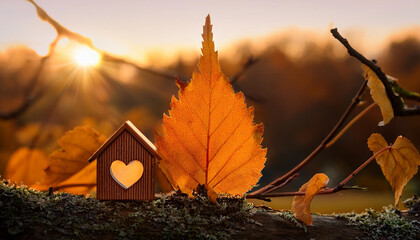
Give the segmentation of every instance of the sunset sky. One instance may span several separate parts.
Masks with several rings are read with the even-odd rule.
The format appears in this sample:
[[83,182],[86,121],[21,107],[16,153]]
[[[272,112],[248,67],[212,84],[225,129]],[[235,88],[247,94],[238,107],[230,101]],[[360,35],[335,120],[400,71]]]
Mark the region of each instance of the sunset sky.
[[[325,0],[319,1],[249,1],[237,0],[191,1],[177,0],[146,1],[128,0],[121,1],[101,0],[74,0],[70,1],[58,0],[38,0],[37,3],[59,22],[71,30],[91,38],[98,47],[112,53],[129,57],[140,62],[153,52],[163,56],[170,56],[182,50],[199,51],[202,27],[206,15],[211,13],[216,44],[219,51],[246,38],[263,43],[270,36],[284,32],[293,33],[290,29],[299,29],[323,36],[329,36],[329,26],[338,27],[340,31],[348,36],[354,36],[357,42],[367,49],[371,46],[379,46],[393,34],[420,26],[420,2],[414,0],[406,1],[364,1],[360,0],[352,1]],[[1,0],[0,5],[0,51],[17,44],[26,45],[34,49],[40,54],[45,54],[49,43],[55,38],[55,32],[52,27],[37,18],[34,7],[24,0]]]

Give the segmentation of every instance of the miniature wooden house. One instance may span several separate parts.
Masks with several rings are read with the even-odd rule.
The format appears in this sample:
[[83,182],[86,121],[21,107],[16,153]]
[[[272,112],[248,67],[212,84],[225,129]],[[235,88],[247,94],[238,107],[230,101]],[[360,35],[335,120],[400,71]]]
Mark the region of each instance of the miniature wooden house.
[[155,168],[156,160],[160,158],[156,151],[156,147],[128,120],[90,157],[89,162],[97,159],[97,199],[102,200],[154,200]]

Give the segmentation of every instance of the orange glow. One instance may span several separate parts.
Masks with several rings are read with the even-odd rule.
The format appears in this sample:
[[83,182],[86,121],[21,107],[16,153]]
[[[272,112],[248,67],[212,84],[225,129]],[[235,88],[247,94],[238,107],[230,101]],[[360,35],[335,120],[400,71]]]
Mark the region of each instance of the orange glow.
[[113,177],[116,182],[126,189],[127,189],[133,185],[142,177],[143,173],[143,166],[141,162],[137,160],[132,161],[127,165],[123,162],[119,160],[116,160],[112,162],[110,169],[111,176]]
[[94,67],[98,65],[100,63],[101,59],[101,55],[96,51],[86,46],[78,46],[74,51],[73,58],[76,63],[80,66],[85,67]]

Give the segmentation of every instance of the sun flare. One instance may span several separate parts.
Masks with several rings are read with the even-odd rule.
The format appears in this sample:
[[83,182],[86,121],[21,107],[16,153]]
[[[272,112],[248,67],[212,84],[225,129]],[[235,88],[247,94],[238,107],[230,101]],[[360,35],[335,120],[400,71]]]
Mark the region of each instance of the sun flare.
[[100,63],[101,59],[101,55],[96,51],[86,46],[78,46],[74,51],[73,57],[75,62],[79,65],[83,67],[92,67],[96,66]]

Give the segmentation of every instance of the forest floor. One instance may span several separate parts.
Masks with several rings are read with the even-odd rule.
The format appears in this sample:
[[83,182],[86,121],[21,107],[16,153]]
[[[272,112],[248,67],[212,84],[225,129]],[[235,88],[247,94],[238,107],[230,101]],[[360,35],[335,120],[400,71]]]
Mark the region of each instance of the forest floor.
[[219,198],[217,204],[210,202],[204,192],[197,193],[195,198],[190,198],[182,194],[161,196],[150,202],[132,201],[100,201],[93,198],[64,193],[57,193],[39,192],[24,186],[17,186],[6,181],[0,181],[0,239],[166,239],[356,239],[420,239],[420,224],[419,199],[415,197],[404,201],[409,210],[402,212],[392,207],[385,208],[381,211],[367,210],[360,214],[350,213],[331,215],[313,215],[313,226],[306,226],[295,219],[290,211],[277,211],[267,207],[256,207],[240,198]]

